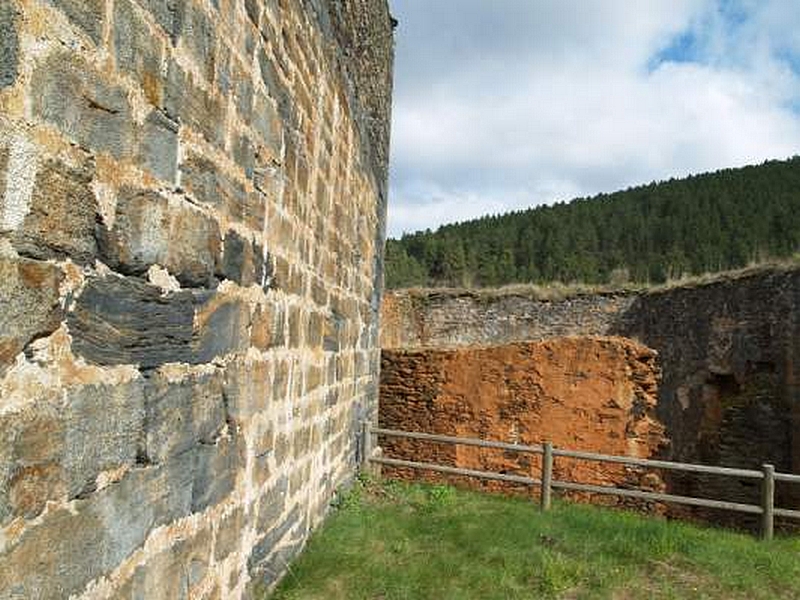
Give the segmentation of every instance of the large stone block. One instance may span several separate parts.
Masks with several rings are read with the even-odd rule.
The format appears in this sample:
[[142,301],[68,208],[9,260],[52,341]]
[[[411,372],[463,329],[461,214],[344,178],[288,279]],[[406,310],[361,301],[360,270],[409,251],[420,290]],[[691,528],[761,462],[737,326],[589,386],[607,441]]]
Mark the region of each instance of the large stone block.
[[182,125],[186,125],[197,131],[210,143],[221,149],[225,146],[226,104],[220,96],[208,92],[194,83],[191,75],[185,73],[173,59],[169,65],[165,95],[164,108],[168,116],[179,121]]
[[261,245],[243,237],[236,232],[231,230],[225,236],[221,275],[243,286],[260,285],[262,281],[264,268],[263,251]]
[[18,64],[19,42],[17,30],[18,15],[15,6],[12,2],[3,2],[0,6],[0,89],[7,87],[15,83],[18,72]]
[[110,276],[91,279],[66,319],[73,339],[73,351],[90,361],[99,364],[138,364],[145,370],[167,363],[208,363],[221,356],[246,350],[249,345],[250,312],[247,303],[235,298],[219,295],[206,291],[194,292],[182,291],[163,294],[160,289],[133,279]]
[[188,49],[195,59],[207,81],[212,81],[214,76],[216,56],[216,37],[215,28],[209,17],[196,0],[182,0],[178,5],[178,17],[176,23],[176,39]]
[[249,338],[248,331],[250,324],[250,317],[248,305],[241,300],[234,298],[221,296],[215,296],[198,309],[195,321],[196,329],[193,343],[194,355],[191,360],[201,363],[209,362],[216,357],[246,350],[249,345]]
[[239,425],[245,425],[254,416],[267,408],[270,400],[269,377],[269,363],[262,361],[241,360],[234,363],[229,364],[225,374],[225,394],[229,418]]
[[133,470],[120,481],[83,500],[78,500],[69,508],[52,510],[38,523],[30,528],[8,548],[0,564],[0,598],[7,600],[66,598],[83,590],[89,582],[109,572],[141,545],[153,528],[169,523],[188,514],[191,504],[192,475],[191,456],[185,454],[166,465]]
[[183,453],[200,443],[213,444],[226,424],[225,401],[223,394],[222,378],[220,371],[189,376],[176,383],[160,373],[155,373],[146,385],[146,454],[149,461],[159,463],[165,461],[171,456]]
[[68,391],[65,410],[63,461],[68,497],[73,498],[90,492],[94,489],[96,477],[103,471],[133,464],[140,453],[144,428],[144,402],[141,379],[124,384],[101,384],[81,386]]
[[252,577],[262,573],[267,565],[270,557],[276,549],[277,545],[292,528],[301,523],[303,519],[301,510],[299,506],[295,506],[292,510],[281,522],[276,525],[267,533],[259,541],[254,547],[248,559],[248,568]]
[[199,512],[222,501],[233,491],[240,471],[244,464],[244,439],[238,435],[230,435],[218,439],[215,444],[200,444],[191,452],[195,460],[193,473],[194,477],[192,491],[192,512]]
[[120,272],[128,274],[142,274],[155,264],[166,267],[182,284],[190,286],[209,286],[213,283],[216,264],[220,253],[220,235],[218,225],[215,221],[187,203],[169,200],[155,192],[124,187],[118,195],[114,225],[110,232],[101,226],[99,235],[101,255],[108,264]]
[[152,33],[148,25],[130,0],[117,0],[114,4],[113,35],[113,45],[117,66],[122,71],[131,75],[136,79],[149,102],[155,106],[160,106],[163,100],[164,79],[161,75],[162,49],[161,45]]
[[69,257],[78,262],[84,263],[92,261],[96,255],[95,227],[97,216],[97,199],[90,185],[94,176],[94,163],[88,160],[78,167],[72,167],[58,160],[48,160],[39,168],[27,213],[21,225],[14,233],[13,243],[18,253],[40,259]]
[[191,537],[179,539],[174,545],[159,553],[146,563],[137,567],[131,579],[113,597],[119,600],[189,600],[198,597],[198,586],[207,574],[210,561],[211,536],[209,529],[203,529]]
[[175,182],[177,174],[178,140],[179,125],[158,109],[154,109],[147,117],[143,126],[139,133],[139,160],[142,166],[150,170],[153,175],[171,184]]
[[84,148],[108,153],[118,159],[131,153],[134,128],[130,105],[125,90],[105,81],[105,77],[82,59],[71,53],[64,51],[51,54],[39,64],[33,74],[31,84],[31,95],[34,115],[54,125]]
[[143,434],[144,408],[140,379],[124,384],[112,385],[102,384],[78,386],[66,389],[64,406],[37,404],[17,412],[7,413],[0,418],[0,436],[3,440],[3,466],[0,470],[0,524],[18,515],[30,519],[40,514],[48,501],[72,499],[90,494],[95,488],[98,475],[105,471],[133,465],[139,452]]
[[0,304],[3,308],[0,312],[0,378],[6,368],[31,340],[50,334],[58,327],[63,317],[63,312],[59,298],[59,288],[63,280],[63,274],[55,265],[22,258],[14,259],[0,257]]
[[73,23],[88,36],[97,46],[102,42],[103,27],[105,16],[105,0],[49,0],[49,2],[55,6],[65,14],[69,19]]
[[91,362],[102,364],[125,364],[138,363],[144,368],[152,368],[168,362],[190,362],[192,357],[191,347],[194,311],[194,297],[190,292],[184,291],[163,295],[160,289],[132,279],[109,276],[91,279],[68,316],[67,322],[73,339],[73,351]]

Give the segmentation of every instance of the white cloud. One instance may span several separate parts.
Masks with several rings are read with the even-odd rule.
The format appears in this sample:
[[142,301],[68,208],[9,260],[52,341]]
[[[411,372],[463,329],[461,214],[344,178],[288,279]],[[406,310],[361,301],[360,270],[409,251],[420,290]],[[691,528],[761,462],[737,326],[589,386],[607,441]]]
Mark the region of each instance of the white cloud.
[[[396,0],[393,7],[399,19],[389,227],[392,235],[477,216],[617,189],[663,178],[792,155],[800,149],[800,118],[792,106],[800,106],[800,80],[790,65],[800,47],[800,12],[786,9],[792,2],[743,2],[732,15],[732,0],[633,3],[603,0],[575,2]],[[652,60],[679,35],[688,36],[692,46],[663,54],[661,63]]]

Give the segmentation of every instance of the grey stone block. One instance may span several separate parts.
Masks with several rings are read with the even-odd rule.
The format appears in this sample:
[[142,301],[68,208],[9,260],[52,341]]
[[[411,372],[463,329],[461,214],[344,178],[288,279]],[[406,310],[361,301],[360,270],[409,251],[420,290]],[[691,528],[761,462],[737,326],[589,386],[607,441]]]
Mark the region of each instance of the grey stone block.
[[160,289],[129,278],[109,277],[91,279],[68,316],[67,322],[73,339],[73,352],[91,362],[99,364],[124,364],[139,363],[142,368],[152,368],[167,362],[191,362],[192,356],[191,346],[194,310],[194,298],[190,292],[184,291],[163,295]]
[[214,76],[216,53],[215,49],[216,43],[216,35],[214,26],[206,13],[196,0],[182,0],[177,6],[178,13],[175,30],[177,38],[182,38],[184,43],[200,66],[205,77],[208,81],[212,81]]
[[246,304],[239,299],[225,298],[220,301],[213,298],[205,306],[198,309],[197,327],[193,342],[194,355],[192,360],[201,363],[211,362],[215,357],[224,356],[228,354],[245,350],[249,345],[248,329],[250,321],[249,310]]
[[31,92],[34,115],[54,125],[84,148],[102,152],[107,152],[116,158],[121,158],[129,152],[133,138],[133,119],[125,90],[104,81],[103,76],[82,59],[71,53],[65,51],[52,54],[38,66],[32,75]]
[[187,515],[190,507],[191,466],[185,457],[182,463],[176,461],[164,466],[133,470],[120,481],[84,500],[77,500],[70,509],[57,509],[47,514],[41,522],[31,527],[8,548],[0,564],[0,596],[3,600],[29,598],[65,598],[82,591],[90,581],[109,572],[143,543],[152,529]]
[[214,275],[220,252],[220,235],[217,222],[187,203],[171,202],[156,192],[123,187],[119,192],[113,229],[109,231],[104,227],[99,227],[98,238],[101,256],[106,263],[124,274],[142,274],[155,264],[165,267],[185,286],[211,286],[214,282]]
[[148,25],[134,8],[131,0],[117,0],[114,4],[113,35],[113,47],[118,69],[131,75],[138,81],[148,101],[155,106],[161,106],[164,83],[161,73],[162,52],[161,46],[152,34]]
[[94,489],[96,477],[103,471],[134,464],[139,453],[144,430],[144,400],[141,379],[119,385],[100,384],[81,386],[67,391],[64,430],[63,465],[69,499],[84,495]]
[[89,159],[76,168],[55,159],[44,161],[37,174],[28,212],[21,226],[13,235],[13,244],[18,253],[35,258],[44,259],[69,257],[80,263],[92,262],[96,254],[95,227],[97,217],[97,200],[91,186],[94,175],[94,164]]
[[225,278],[234,281],[243,286],[249,286],[255,284],[260,284],[263,276],[263,250],[261,246],[231,230],[225,236],[221,275]]
[[146,452],[148,459],[153,462],[162,462],[171,456],[183,453],[200,443],[213,444],[225,425],[226,419],[221,373],[193,375],[180,382],[172,382],[156,372],[148,382],[146,388]]
[[218,439],[215,445],[201,444],[189,453],[194,456],[194,475],[192,491],[192,512],[199,512],[224,500],[233,490],[236,484],[237,477],[243,464],[244,445],[241,436],[235,435]]
[[105,0],[50,0],[48,1],[62,11],[69,19],[73,23],[79,27],[85,34],[89,36],[96,45],[100,44],[102,40],[103,27],[105,14]]
[[265,562],[273,552],[280,541],[293,527],[302,521],[302,514],[299,506],[295,506],[285,519],[276,526],[271,529],[254,547],[248,559],[248,568],[252,575],[260,572],[267,563]]
[[261,497],[258,503],[257,524],[257,532],[266,532],[271,530],[278,524],[278,520],[285,510],[288,496],[288,490],[289,484],[288,477],[284,475]]
[[153,110],[148,116],[140,133],[139,154],[139,159],[142,165],[163,181],[173,184],[176,180],[177,170],[178,140],[179,125],[159,110]]
[[15,6],[12,2],[3,2],[0,6],[0,89],[13,85],[15,83],[18,73],[18,64],[19,42],[17,30],[17,24],[18,16]]

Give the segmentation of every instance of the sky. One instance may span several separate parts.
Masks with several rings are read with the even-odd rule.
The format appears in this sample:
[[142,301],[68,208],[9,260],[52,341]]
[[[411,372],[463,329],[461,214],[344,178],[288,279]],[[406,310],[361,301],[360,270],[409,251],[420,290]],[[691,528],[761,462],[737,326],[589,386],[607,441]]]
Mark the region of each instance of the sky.
[[397,20],[388,228],[390,237],[477,217],[621,189],[648,182],[800,155],[800,0],[390,0],[391,11]]

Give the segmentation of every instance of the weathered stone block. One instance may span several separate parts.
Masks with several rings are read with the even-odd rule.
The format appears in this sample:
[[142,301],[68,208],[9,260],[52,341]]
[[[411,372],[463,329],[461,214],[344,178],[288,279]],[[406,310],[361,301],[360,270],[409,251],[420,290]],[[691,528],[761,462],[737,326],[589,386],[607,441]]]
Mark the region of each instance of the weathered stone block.
[[177,5],[178,13],[175,30],[176,36],[189,50],[199,65],[206,79],[211,82],[214,76],[216,55],[215,49],[216,45],[216,35],[214,26],[202,7],[194,0],[183,0]]
[[210,560],[211,535],[209,529],[204,529],[192,537],[180,539],[171,547],[159,553],[144,565],[138,567],[131,578],[117,595],[118,600],[188,600],[198,597],[198,586],[207,574]]
[[167,362],[190,362],[192,358],[191,344],[193,327],[194,301],[192,293],[184,291],[162,295],[161,289],[130,279],[111,276],[91,279],[68,316],[67,322],[73,339],[73,351],[91,362],[102,364],[121,364],[138,363],[144,368],[152,368]]
[[79,27],[85,34],[89,36],[96,45],[100,44],[102,40],[103,27],[105,16],[105,4],[104,0],[50,0],[48,1],[62,11],[69,19],[73,23]]
[[133,135],[133,121],[127,94],[123,88],[110,84],[83,59],[65,51],[52,54],[39,64],[33,74],[31,83],[34,115],[54,125],[84,148],[108,153],[118,159],[130,153]]
[[200,443],[213,444],[220,434],[226,423],[225,403],[223,392],[221,373],[215,372],[189,376],[178,383],[159,373],[154,374],[146,385],[146,429],[145,436],[146,454],[149,461],[157,463],[164,462],[168,457],[186,452]]
[[169,183],[175,183],[177,172],[178,138],[179,125],[159,110],[153,110],[148,116],[139,135],[140,139],[139,146],[139,159],[142,165],[149,170],[157,177]]
[[20,228],[14,233],[13,244],[20,254],[42,259],[70,257],[78,262],[90,262],[96,254],[95,227],[97,216],[97,199],[90,186],[94,175],[94,164],[88,160],[79,167],[71,167],[58,160],[47,160],[40,168],[37,174],[28,212]]
[[0,378],[6,368],[31,340],[52,333],[60,324],[63,314],[59,299],[59,288],[63,280],[63,273],[55,265],[22,258],[14,259],[0,257],[0,304],[3,308],[0,312]]
[[165,94],[164,109],[168,116],[179,121],[183,125],[187,125],[200,133],[210,143],[221,149],[225,146],[226,103],[218,96],[211,94],[194,84],[192,77],[184,72],[172,59],[169,64]]
[[269,531],[279,523],[279,519],[286,508],[289,484],[288,477],[284,475],[277,480],[270,488],[267,492],[262,495],[258,503],[257,522],[257,531],[261,532],[265,532]]
[[266,350],[273,347],[283,345],[283,308],[278,305],[271,304],[259,306],[253,314],[251,334],[251,344],[255,347],[261,350]]
[[264,561],[271,555],[280,541],[291,529],[302,521],[302,515],[299,506],[295,506],[282,522],[270,530],[254,547],[248,560],[248,568],[252,575],[260,572],[265,563]]
[[240,546],[242,537],[241,535],[244,525],[244,512],[242,507],[238,507],[217,523],[217,530],[214,551],[215,560],[218,562],[222,561]]
[[248,330],[250,318],[248,306],[242,300],[226,297],[216,296],[204,305],[198,308],[196,323],[196,330],[193,341],[194,355],[191,360],[201,363],[209,362],[216,357],[245,350],[249,344]]
[[100,250],[104,261],[117,270],[127,274],[140,274],[146,272],[151,265],[158,264],[168,269],[182,284],[190,286],[209,286],[213,283],[216,264],[220,251],[220,236],[218,226],[215,221],[187,203],[171,201],[155,192],[130,188],[124,188],[119,192],[113,229],[109,231],[103,227],[99,227]]
[[78,500],[68,509],[58,509],[48,513],[41,522],[27,530],[7,551],[0,563],[0,589],[4,598],[64,598],[82,591],[90,581],[110,571],[142,543],[153,528],[188,514],[191,497],[191,464],[184,459],[165,466],[133,470],[119,482],[84,500]]
[[229,418],[238,424],[244,425],[255,415],[265,410],[270,399],[269,384],[269,366],[268,362],[243,360],[229,365],[225,375],[225,393]]
[[17,30],[18,15],[15,6],[12,2],[3,2],[0,6],[0,89],[7,87],[14,84],[16,80],[18,72],[18,64],[19,42]]
[[173,44],[177,42],[176,32],[179,15],[179,6],[184,0],[140,0],[140,4],[151,13],[156,22],[160,25],[169,36]]
[[63,460],[68,496],[72,498],[88,493],[94,489],[96,477],[103,471],[133,464],[141,450],[141,443],[144,430],[144,402],[141,379],[129,383],[113,385],[101,384],[81,386],[68,391],[65,411]]
[[40,405],[15,413],[8,413],[0,419],[0,438],[4,439],[3,467],[0,471],[0,524],[9,517],[22,516],[29,519],[39,515],[48,501],[70,499],[87,495],[95,489],[97,476],[104,471],[134,464],[140,449],[144,417],[141,381],[135,380],[121,385],[85,385],[67,389],[64,407]]
[[[211,161],[204,157],[190,153],[186,160],[181,164],[181,182],[186,191],[198,201],[215,207],[222,212],[229,218],[243,223],[248,216],[244,210],[248,205],[248,196],[243,184],[224,173]],[[262,204],[259,211],[255,216],[255,229],[260,231],[259,222],[263,227],[263,216],[265,208]]]
[[236,232],[231,230],[225,236],[221,275],[243,286],[260,285],[263,277],[263,250],[261,246],[249,239],[244,238]]
[[151,32],[149,27],[130,0],[119,0],[114,3],[113,36],[113,46],[118,69],[130,74],[136,79],[149,102],[156,106],[160,106],[163,98],[163,79],[161,75],[162,49],[161,45]]
[[262,148],[260,151],[262,162],[267,163],[271,161],[280,161],[282,152],[283,134],[283,127],[274,102],[261,93],[254,98],[254,109],[252,113],[252,126],[259,135],[257,140],[258,144]]
[[218,439],[214,445],[200,444],[192,452],[195,458],[192,494],[192,512],[199,512],[224,500],[233,490],[236,484],[237,477],[243,462],[244,445],[241,436],[233,435]]

